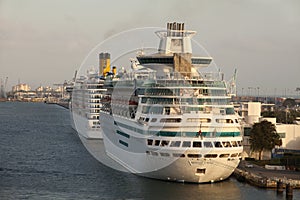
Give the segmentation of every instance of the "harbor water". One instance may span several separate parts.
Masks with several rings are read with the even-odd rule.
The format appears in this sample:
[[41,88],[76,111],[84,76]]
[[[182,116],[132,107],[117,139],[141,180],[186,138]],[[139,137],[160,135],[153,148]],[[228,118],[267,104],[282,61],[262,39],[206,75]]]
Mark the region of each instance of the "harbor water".
[[[68,110],[53,104],[10,102],[1,102],[0,107],[0,200],[21,199],[141,199],[220,199],[224,200],[235,199],[273,199],[285,199],[285,194],[281,195],[277,195],[275,189],[265,189],[254,187],[245,183],[238,182],[236,179],[232,177],[225,181],[211,184],[196,184],[176,183],[156,180],[140,177],[127,173],[114,170],[100,163],[89,154],[82,144],[75,131],[71,128]],[[300,190],[294,190],[294,195],[293,199],[300,199]]]

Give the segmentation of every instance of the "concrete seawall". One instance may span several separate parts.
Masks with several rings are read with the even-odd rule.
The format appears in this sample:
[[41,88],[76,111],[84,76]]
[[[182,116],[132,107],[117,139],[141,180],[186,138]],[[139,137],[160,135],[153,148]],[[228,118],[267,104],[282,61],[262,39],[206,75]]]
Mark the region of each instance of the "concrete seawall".
[[277,182],[280,180],[282,180],[283,184],[285,185],[289,184],[293,186],[293,188],[300,189],[300,180],[287,179],[283,179],[276,177],[268,177],[260,176],[256,174],[246,171],[240,169],[236,169],[234,172],[234,176],[240,181],[244,181],[249,183],[258,187],[267,188],[276,188],[277,186]]
[[69,109],[69,103],[67,102],[61,102],[57,103],[54,103],[57,105],[63,107],[67,109]]
[[240,181],[246,182],[250,184],[258,187],[267,188],[276,188],[277,186],[277,182],[281,180],[285,188],[285,185],[290,184],[293,188],[298,189],[300,189],[300,172],[293,171],[279,170],[269,170],[259,166],[253,165],[254,166],[250,168],[244,167],[246,166],[245,161],[240,164],[238,168],[236,168],[234,172],[234,176]]

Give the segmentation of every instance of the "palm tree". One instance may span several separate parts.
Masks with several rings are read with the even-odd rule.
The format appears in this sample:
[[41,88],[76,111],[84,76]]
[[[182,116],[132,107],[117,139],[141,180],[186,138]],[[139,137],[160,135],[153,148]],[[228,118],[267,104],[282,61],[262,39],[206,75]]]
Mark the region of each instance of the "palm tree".
[[280,137],[276,130],[275,125],[265,120],[258,123],[255,123],[252,128],[250,132],[250,140],[251,150],[255,151],[259,153],[259,160],[261,160],[261,155],[264,150],[268,150],[271,151],[276,145],[280,145],[281,144],[280,139]]

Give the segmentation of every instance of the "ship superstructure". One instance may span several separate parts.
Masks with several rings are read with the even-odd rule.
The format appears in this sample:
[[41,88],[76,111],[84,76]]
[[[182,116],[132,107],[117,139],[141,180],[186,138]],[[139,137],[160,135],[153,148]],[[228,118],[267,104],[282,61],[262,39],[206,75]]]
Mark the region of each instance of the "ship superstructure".
[[211,57],[193,55],[191,38],[197,32],[185,30],[183,23],[168,23],[167,30],[156,32],[160,39],[160,45],[156,54],[147,55],[141,54],[136,57],[137,62],[132,62],[132,71],[114,76],[107,76],[103,86],[107,90],[101,101],[100,120],[103,131],[103,135],[106,152],[112,158],[133,173],[147,177],[167,180],[189,182],[211,182],[223,180],[230,176],[239,163],[243,149],[241,144],[242,138],[240,134],[240,124],[238,120],[238,115],[234,112],[223,76],[220,72],[206,73],[201,72],[202,68],[209,66],[212,61]]

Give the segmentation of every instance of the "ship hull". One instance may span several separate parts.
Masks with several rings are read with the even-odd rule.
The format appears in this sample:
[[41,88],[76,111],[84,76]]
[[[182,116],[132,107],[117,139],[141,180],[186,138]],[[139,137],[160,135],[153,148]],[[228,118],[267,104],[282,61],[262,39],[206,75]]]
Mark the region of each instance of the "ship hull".
[[[223,153],[233,154],[242,152],[242,147],[231,148],[224,152],[224,149],[220,150],[212,149],[211,150],[190,148],[181,149],[169,148],[149,148],[145,142],[149,136],[142,136],[137,138],[135,134],[123,135],[125,134],[119,135],[120,132],[124,133],[129,131],[119,127],[115,123],[125,123],[134,126],[134,122],[129,122],[119,117],[113,117],[108,114],[102,113],[100,117],[101,122],[105,122],[105,126],[102,126],[103,130],[103,136],[106,152],[109,156],[126,168],[129,171],[137,175],[152,178],[171,181],[201,183],[222,181],[230,176],[238,165],[240,160],[239,157],[232,158],[228,157],[224,158],[189,158],[187,155],[195,153],[204,155],[208,153],[213,154],[219,154]],[[174,154],[178,154],[185,155],[184,157],[173,157]],[[167,140],[168,138],[156,137]],[[174,139],[180,140],[180,137]],[[239,139],[239,137],[234,139]]]
[[101,139],[103,138],[102,133],[102,128],[92,129],[89,123],[91,122],[86,118],[74,112],[70,112],[71,121],[71,125],[74,130],[81,136],[86,138],[87,139]]

